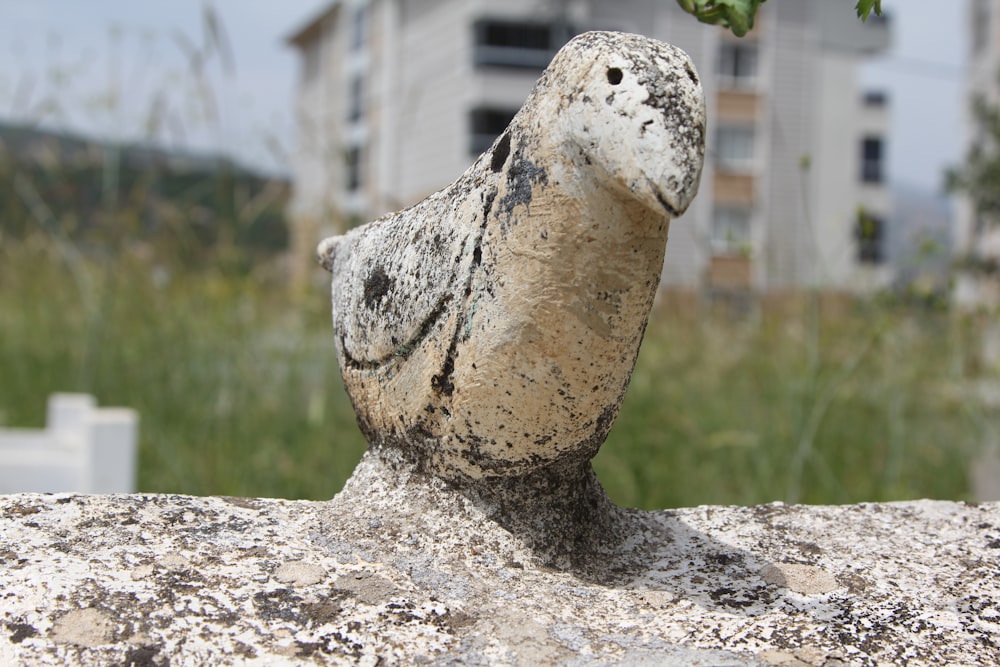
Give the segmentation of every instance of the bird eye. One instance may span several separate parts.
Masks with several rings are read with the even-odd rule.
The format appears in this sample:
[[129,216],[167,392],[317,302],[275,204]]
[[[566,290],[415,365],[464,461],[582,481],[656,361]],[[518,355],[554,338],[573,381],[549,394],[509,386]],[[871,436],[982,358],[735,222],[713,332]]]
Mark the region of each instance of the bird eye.
[[606,73],[608,82],[612,85],[618,85],[622,81],[623,77],[623,73],[621,69],[613,67],[608,69]]

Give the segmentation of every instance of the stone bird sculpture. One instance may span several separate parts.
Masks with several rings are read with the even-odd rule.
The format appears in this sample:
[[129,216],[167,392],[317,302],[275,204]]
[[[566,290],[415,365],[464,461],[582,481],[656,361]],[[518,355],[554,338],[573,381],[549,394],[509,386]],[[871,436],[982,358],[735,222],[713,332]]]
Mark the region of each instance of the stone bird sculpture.
[[416,205],[320,243],[320,263],[332,273],[333,322],[340,367],[361,428],[375,453],[454,483],[521,475],[563,462],[589,462],[607,436],[626,390],[659,281],[670,219],[683,214],[697,191],[704,153],[705,113],[699,78],[685,53],[669,45],[637,35],[593,31],[574,38],[558,53],[502,136],[455,182]]

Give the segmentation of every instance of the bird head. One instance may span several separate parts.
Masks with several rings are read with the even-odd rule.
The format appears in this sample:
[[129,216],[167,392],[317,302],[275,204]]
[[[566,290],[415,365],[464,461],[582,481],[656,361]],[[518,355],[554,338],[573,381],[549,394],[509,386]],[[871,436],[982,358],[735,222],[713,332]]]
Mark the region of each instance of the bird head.
[[589,32],[572,39],[556,56],[535,92],[541,106],[550,106],[545,116],[556,119],[556,140],[562,143],[579,172],[594,172],[594,181],[627,192],[654,210],[663,211],[673,219],[685,211],[697,192],[704,152],[706,114],[699,78],[688,56],[676,47],[645,37],[625,33]]

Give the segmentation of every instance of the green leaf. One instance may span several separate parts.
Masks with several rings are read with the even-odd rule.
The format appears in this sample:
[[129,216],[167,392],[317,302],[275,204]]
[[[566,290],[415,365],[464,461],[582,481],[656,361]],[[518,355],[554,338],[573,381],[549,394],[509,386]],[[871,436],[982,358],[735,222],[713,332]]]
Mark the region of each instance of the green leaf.
[[677,0],[680,7],[697,18],[701,22],[720,25],[730,29],[737,37],[742,37],[753,28],[755,16],[759,7],[765,0]]
[[[678,5],[685,11],[694,16],[703,23],[716,24],[730,29],[734,35],[741,37],[753,29],[755,16],[759,8],[766,0],[677,0]],[[865,22],[873,11],[878,16],[882,15],[881,0],[857,0],[855,8],[859,17]]]
[[858,0],[856,6],[857,15],[862,21],[866,21],[873,10],[877,16],[881,16],[881,0]]

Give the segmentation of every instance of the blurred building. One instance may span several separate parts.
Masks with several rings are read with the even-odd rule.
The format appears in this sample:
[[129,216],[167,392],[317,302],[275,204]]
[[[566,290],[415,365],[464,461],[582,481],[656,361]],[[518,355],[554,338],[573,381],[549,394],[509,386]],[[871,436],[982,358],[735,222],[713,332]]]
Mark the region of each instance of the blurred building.
[[953,222],[953,202],[946,194],[930,192],[922,188],[896,183],[891,188],[892,203],[890,216],[888,220],[887,249],[888,263],[892,266],[894,275],[894,287],[899,293],[923,299],[948,297],[952,275],[951,237]]
[[[969,103],[966,113],[966,135],[967,153],[985,147],[989,150],[991,146],[990,129],[983,126],[972,110],[972,101],[979,97],[994,109],[1000,107],[1000,0],[970,0],[967,4],[967,22],[970,48],[967,71],[967,94]],[[958,197],[956,204],[957,212],[953,234],[953,249],[958,259],[971,266],[992,267],[995,272],[1000,264],[1000,221],[990,219],[976,211],[967,197]],[[955,297],[959,303],[967,305],[1000,305],[1000,279],[973,272],[963,272],[959,275]]]
[[890,199],[886,185],[887,99],[878,93],[861,93],[857,69],[863,59],[888,48],[888,21],[875,17],[861,24],[848,4],[819,0],[773,0],[762,7],[755,30],[740,40],[718,27],[700,24],[670,0],[397,0],[343,0],[331,4],[288,39],[301,52],[302,76],[297,103],[300,133],[294,176],[293,214],[298,221],[303,253],[322,236],[416,202],[455,179],[501,133],[556,50],[574,34],[593,29],[637,32],[683,47],[699,69],[708,107],[708,157],[699,195],[687,214],[672,225],[663,278],[668,285],[726,290],[775,289],[815,286],[864,290],[888,283],[885,242]]

